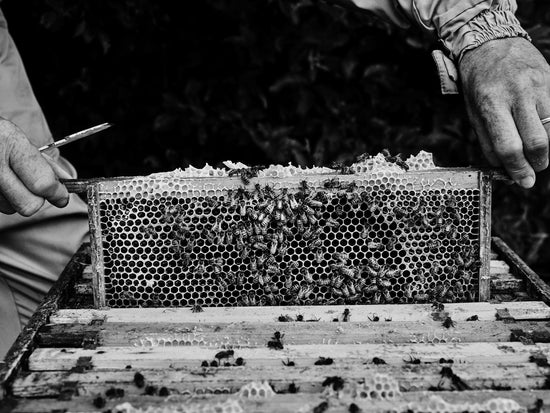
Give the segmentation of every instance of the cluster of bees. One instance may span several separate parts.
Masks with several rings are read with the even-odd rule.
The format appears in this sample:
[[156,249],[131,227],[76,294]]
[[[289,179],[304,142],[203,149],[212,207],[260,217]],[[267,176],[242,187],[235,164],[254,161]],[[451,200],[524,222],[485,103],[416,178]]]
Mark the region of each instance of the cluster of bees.
[[[355,181],[335,178],[326,179],[319,188],[310,186],[306,180],[301,181],[296,190],[276,189],[269,185],[250,185],[250,179],[257,176],[261,167],[231,170],[230,176],[239,176],[244,186],[228,191],[224,197],[205,197],[204,201],[212,212],[212,220],[199,226],[186,220],[186,210],[181,204],[161,206],[162,223],[171,225],[169,250],[178,260],[183,270],[193,274],[196,279],[210,278],[220,292],[242,290],[236,305],[246,306],[265,305],[295,305],[454,301],[468,293],[463,286],[480,267],[479,250],[471,246],[468,236],[461,234],[459,227],[461,217],[456,198],[451,194],[441,195],[438,209],[428,205],[424,197],[407,206],[395,206],[388,212],[409,226],[444,233],[446,239],[455,240],[459,247],[452,254],[449,268],[443,268],[436,260],[430,269],[419,268],[412,270],[418,284],[426,285],[426,277],[430,275],[437,280],[445,272],[449,281],[437,282],[434,289],[421,289],[408,285],[399,299],[392,292],[392,287],[403,272],[395,264],[385,265],[371,256],[358,260],[336,247],[336,252],[327,252],[324,242],[326,231],[338,230],[347,214],[344,205],[361,208],[372,215],[386,207],[379,198],[366,191],[360,191]],[[241,264],[230,269],[222,256],[209,257],[197,251],[198,239],[213,245],[231,246],[239,255]],[[364,217],[359,227],[369,251],[392,251],[401,240],[394,233],[381,240],[370,239],[370,226]],[[314,257],[312,263],[329,267],[329,271],[314,272],[314,265],[307,268],[287,258],[290,243],[298,241],[306,255]],[[441,250],[441,239],[429,239],[426,248],[434,254]],[[407,170],[407,164],[399,157],[384,153],[385,159]],[[337,169],[343,174],[351,173],[348,166],[340,165]],[[327,212],[326,207],[333,204],[333,212]],[[253,284],[253,289],[245,290],[245,285]],[[229,220],[224,217],[228,214],[236,218]]]
[[[341,202],[337,204],[334,216],[322,213],[322,208],[335,197],[343,198],[354,207],[364,203],[378,206],[367,192],[358,193],[355,181],[345,182],[332,177],[324,182],[324,188],[315,190],[304,180],[294,194],[285,189],[276,192],[271,186],[256,184],[252,191],[241,188],[229,192],[222,202],[210,197],[205,198],[208,205],[212,210],[224,206],[231,213],[240,215],[239,221],[228,225],[219,214],[216,222],[197,231],[192,231],[180,220],[183,215],[180,205],[165,207],[163,221],[173,225],[171,252],[180,258],[183,268],[199,276],[208,273],[213,276],[219,291],[225,292],[231,284],[238,288],[243,286],[247,279],[244,271],[223,271],[224,260],[220,256],[209,260],[202,259],[192,260],[192,252],[196,241],[199,237],[213,244],[233,245],[240,255],[240,259],[248,262],[248,269],[254,283],[265,293],[261,297],[255,292],[244,293],[241,297],[239,304],[244,306],[290,304],[315,304],[324,301],[321,297],[314,298],[314,288],[324,286],[336,302],[359,303],[365,293],[372,296],[371,302],[391,302],[389,291],[391,280],[400,274],[400,270],[380,265],[373,259],[367,259],[364,265],[354,267],[345,252],[334,252],[328,260],[321,237],[325,228],[338,228],[345,214]],[[290,240],[297,238],[304,242],[306,251],[314,255],[317,265],[327,260],[331,271],[330,275],[325,273],[315,279],[306,267],[299,268],[298,262],[289,262],[281,265],[289,247]],[[368,238],[368,228],[364,225],[363,238]],[[301,282],[295,277],[301,273]]]

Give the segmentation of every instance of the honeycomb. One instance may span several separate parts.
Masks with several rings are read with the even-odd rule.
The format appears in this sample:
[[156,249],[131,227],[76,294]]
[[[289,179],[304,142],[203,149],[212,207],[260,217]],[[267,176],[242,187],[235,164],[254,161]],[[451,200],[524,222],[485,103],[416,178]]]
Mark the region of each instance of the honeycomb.
[[240,404],[237,400],[229,399],[223,402],[211,403],[168,403],[164,405],[143,407],[135,407],[129,402],[122,403],[116,406],[113,410],[116,413],[244,413],[244,411]]
[[335,390],[329,386],[322,393],[328,397],[335,397],[339,399],[357,399],[380,400],[393,400],[401,394],[398,381],[389,375],[380,373],[365,378],[361,383],[354,382],[345,382],[341,390]]
[[185,174],[161,174],[145,177],[96,183],[89,192],[93,256],[97,305],[112,307],[159,307],[404,303],[476,301],[479,295],[481,207],[480,172],[469,170],[420,170],[430,163],[422,156],[407,173],[395,165],[371,169],[384,160],[376,159],[352,167],[357,173],[346,174],[330,173],[300,173],[300,167],[285,175],[277,166],[246,184],[238,176],[228,177],[209,171],[208,176],[187,178]]
[[468,403],[470,402],[452,404],[446,401],[440,396],[431,395],[427,402],[411,402],[402,410],[418,413],[458,413],[462,412],[481,413],[522,413],[527,412],[527,409],[519,405],[515,400],[503,398],[493,398],[481,403]]
[[270,384],[266,380],[261,382],[251,382],[241,387],[237,393],[238,397],[246,399],[264,399],[272,397],[276,394]]

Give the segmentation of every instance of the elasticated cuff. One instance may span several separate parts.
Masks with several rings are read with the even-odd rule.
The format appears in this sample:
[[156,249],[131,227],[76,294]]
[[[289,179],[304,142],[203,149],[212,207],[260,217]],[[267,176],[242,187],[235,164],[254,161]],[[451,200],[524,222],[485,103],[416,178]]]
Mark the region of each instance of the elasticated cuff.
[[531,40],[528,34],[522,27],[512,11],[501,9],[489,9],[480,13],[475,17],[463,26],[455,33],[447,39],[443,39],[443,43],[449,50],[454,61],[458,63],[467,51],[474,49],[491,40],[514,37],[522,37],[528,40]]

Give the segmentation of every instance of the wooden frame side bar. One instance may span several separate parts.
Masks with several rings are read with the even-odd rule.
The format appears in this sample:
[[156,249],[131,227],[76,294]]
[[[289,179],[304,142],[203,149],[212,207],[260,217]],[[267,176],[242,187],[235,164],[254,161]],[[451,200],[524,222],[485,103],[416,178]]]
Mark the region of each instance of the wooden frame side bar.
[[479,275],[479,301],[488,301],[490,298],[490,263],[491,241],[491,211],[492,189],[492,184],[491,175],[486,173],[480,172],[479,177],[480,201],[480,216],[479,220],[480,224],[480,252],[479,250],[481,265]]
[[88,214],[90,231],[91,245],[91,260],[92,266],[95,270],[92,279],[94,305],[96,309],[105,307],[105,294],[104,271],[104,261],[102,244],[101,228],[99,212],[99,187],[100,183],[96,183],[88,187]]

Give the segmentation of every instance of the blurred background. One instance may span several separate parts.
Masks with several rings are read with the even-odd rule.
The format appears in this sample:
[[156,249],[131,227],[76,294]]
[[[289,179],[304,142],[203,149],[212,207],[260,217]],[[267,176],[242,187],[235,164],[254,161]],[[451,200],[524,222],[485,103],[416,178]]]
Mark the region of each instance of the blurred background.
[[[138,175],[189,166],[217,165],[226,158],[251,164],[292,163],[304,165],[327,164],[335,160],[350,161],[363,152],[376,153],[384,148],[407,155],[422,149],[433,153],[441,166],[484,165],[480,150],[470,129],[460,97],[440,96],[436,72],[429,53],[438,43],[418,31],[401,31],[363,11],[339,8],[319,0],[204,0],[183,2],[164,0],[4,0],[1,5],[35,91],[56,138],[108,120],[117,126],[109,132],[65,147],[62,153],[74,163],[82,177]],[[537,271],[550,281],[550,172],[540,174],[535,188],[529,191],[498,183],[494,188],[493,229]],[[538,48],[550,59],[550,3],[546,0],[519,0],[519,16]]]

